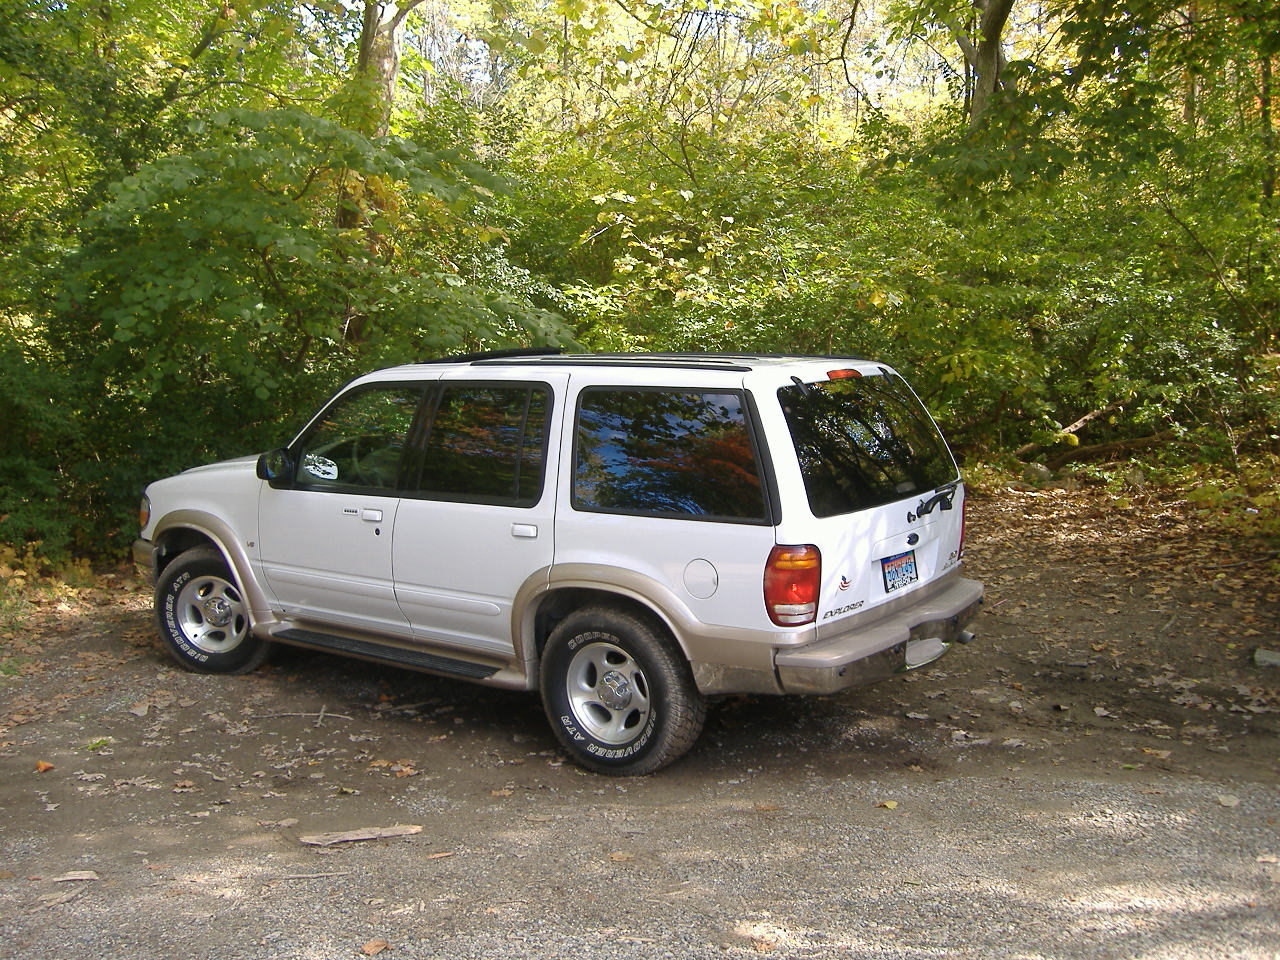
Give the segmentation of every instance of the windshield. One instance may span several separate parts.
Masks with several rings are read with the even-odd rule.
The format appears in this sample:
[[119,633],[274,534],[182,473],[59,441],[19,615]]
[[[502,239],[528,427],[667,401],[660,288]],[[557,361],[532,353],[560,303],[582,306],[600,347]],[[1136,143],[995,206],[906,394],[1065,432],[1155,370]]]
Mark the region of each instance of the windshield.
[[791,434],[813,515],[827,517],[882,505],[932,490],[958,479],[955,463],[935,424],[902,378],[891,374],[859,376],[780,388],[779,397]]

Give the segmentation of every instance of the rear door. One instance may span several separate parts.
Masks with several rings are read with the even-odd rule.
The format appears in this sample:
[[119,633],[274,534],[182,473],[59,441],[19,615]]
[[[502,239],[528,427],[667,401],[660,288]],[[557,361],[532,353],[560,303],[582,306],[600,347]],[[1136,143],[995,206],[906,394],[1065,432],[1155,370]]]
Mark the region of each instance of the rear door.
[[567,375],[543,370],[529,380],[484,380],[471,369],[445,374],[428,414],[421,471],[412,478],[397,515],[392,559],[398,602],[417,640],[501,657],[514,654],[512,611],[516,594],[539,575],[545,578],[553,556],[555,452],[548,439],[557,410],[553,385],[567,383]]
[[[775,514],[751,402],[738,373],[672,369],[636,369],[632,378],[612,385],[586,385],[575,398],[573,429],[566,431],[566,475],[557,525],[560,542],[556,569],[577,565],[583,576],[638,594],[663,609],[684,608],[686,621],[701,623],[709,634],[746,625],[767,627],[760,579],[774,540],[772,522]],[[624,380],[627,372],[618,370],[614,378]]]

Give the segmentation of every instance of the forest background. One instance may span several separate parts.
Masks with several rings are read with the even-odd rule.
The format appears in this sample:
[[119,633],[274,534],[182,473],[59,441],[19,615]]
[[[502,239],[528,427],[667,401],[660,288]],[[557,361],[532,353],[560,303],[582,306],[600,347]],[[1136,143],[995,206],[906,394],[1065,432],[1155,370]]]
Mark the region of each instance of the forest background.
[[134,508],[144,483],[190,465],[278,446],[341,381],[378,365],[502,347],[851,353],[885,360],[907,374],[969,465],[1035,463],[1100,481],[1169,483],[1251,532],[1278,537],[1280,220],[1274,66],[1280,50],[1280,7],[1271,0],[462,0],[0,0],[0,562],[121,557],[135,534]]

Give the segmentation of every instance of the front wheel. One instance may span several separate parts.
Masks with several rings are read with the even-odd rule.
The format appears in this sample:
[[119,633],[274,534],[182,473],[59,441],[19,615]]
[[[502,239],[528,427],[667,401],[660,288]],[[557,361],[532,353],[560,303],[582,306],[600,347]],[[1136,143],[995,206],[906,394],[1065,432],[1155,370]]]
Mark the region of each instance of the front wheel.
[[552,631],[543,654],[540,677],[544,707],[556,736],[580,765],[612,776],[648,774],[674,761],[688,750],[700,734],[706,715],[705,701],[695,687],[686,662],[669,639],[637,616],[607,607],[592,607],[573,612]]
[[241,673],[254,669],[262,663],[269,651],[269,644],[252,633],[247,604],[220,554],[212,548],[194,548],[183,553],[165,568],[157,584],[155,606],[160,633],[173,656],[185,669],[206,673]]

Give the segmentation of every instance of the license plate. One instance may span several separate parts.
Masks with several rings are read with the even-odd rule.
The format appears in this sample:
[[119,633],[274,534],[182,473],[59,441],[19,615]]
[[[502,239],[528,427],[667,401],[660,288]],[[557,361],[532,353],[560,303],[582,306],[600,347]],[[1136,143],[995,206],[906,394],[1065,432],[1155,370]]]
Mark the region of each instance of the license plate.
[[882,559],[882,569],[886,593],[891,593],[912,584],[918,580],[917,566],[914,551],[908,551],[891,557]]

